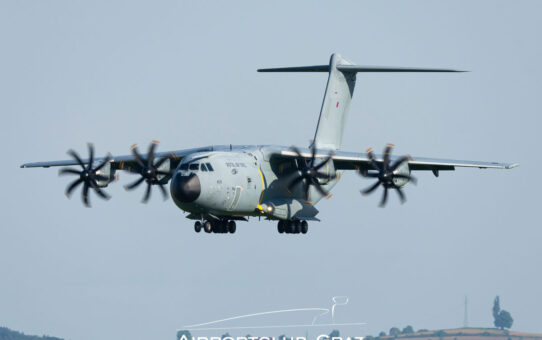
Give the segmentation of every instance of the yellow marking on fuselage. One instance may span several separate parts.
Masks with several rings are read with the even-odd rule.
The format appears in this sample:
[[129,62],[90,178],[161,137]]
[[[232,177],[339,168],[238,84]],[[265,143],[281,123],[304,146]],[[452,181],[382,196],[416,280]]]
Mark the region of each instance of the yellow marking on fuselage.
[[263,198],[263,194],[265,190],[265,183],[264,179],[263,174],[260,168],[258,168],[259,173],[261,178],[262,184],[262,192],[260,196],[260,199],[258,204],[258,208],[261,210],[263,210],[263,209],[260,204],[261,204]]

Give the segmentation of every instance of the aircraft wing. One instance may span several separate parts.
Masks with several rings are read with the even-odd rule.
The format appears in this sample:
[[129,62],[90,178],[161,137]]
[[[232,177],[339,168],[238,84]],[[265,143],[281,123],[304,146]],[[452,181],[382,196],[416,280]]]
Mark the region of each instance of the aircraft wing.
[[[437,175],[439,171],[453,170],[457,167],[481,168],[510,169],[520,165],[516,163],[489,162],[479,161],[457,160],[419,157],[410,157],[408,164],[411,171],[416,171],[420,170],[431,171]],[[332,156],[336,170],[372,170],[369,158],[366,154],[340,151],[335,151]],[[293,151],[288,149],[280,151],[280,156],[288,158],[296,158],[300,157]],[[311,158],[311,149],[300,149],[302,156],[307,159]],[[329,155],[320,150],[315,156],[319,158],[324,158]],[[383,155],[379,154],[375,154],[375,160],[379,163],[383,162]],[[390,158],[391,162],[401,157],[392,155]]]
[[[165,156],[178,165],[182,158],[193,153],[199,152],[212,151],[214,147],[199,147],[201,148],[196,148],[173,151],[159,152],[155,152],[155,158],[158,159]],[[129,170],[137,166],[137,162],[134,155],[124,155],[120,156],[112,156],[110,161],[112,168],[117,169],[131,171]],[[30,168],[41,167],[45,168],[59,166],[67,166],[78,165],[78,162],[74,158],[69,160],[49,161],[28,163],[22,164],[20,168]],[[94,163],[99,163],[106,159],[106,157],[98,157],[94,159]],[[84,164],[88,164],[89,160],[88,158],[81,159]],[[142,154],[142,158],[145,160],[146,154]]]

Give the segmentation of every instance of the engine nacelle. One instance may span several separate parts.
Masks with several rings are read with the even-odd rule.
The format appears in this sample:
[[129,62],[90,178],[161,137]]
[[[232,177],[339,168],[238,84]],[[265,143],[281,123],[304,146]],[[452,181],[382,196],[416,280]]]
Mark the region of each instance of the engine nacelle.
[[[408,162],[404,162],[392,173],[397,174],[405,175],[409,176],[410,175],[410,171],[409,167]],[[403,187],[405,185],[409,182],[409,180],[405,178],[393,178],[393,182],[395,186],[399,187]]]
[[[107,178],[107,180],[96,180],[98,187],[107,187],[109,183],[115,180],[115,171],[116,170],[111,167],[111,163],[108,162],[106,165],[104,165],[101,169],[96,172],[96,174],[103,176]],[[93,164],[93,167],[98,165],[101,162],[96,162],[96,164]]]
[[[166,159],[157,169],[161,171],[167,172],[171,172],[175,169],[172,169],[172,163],[170,159]],[[168,176],[159,174],[158,175],[157,177],[160,182],[167,183],[171,177],[172,176]]]

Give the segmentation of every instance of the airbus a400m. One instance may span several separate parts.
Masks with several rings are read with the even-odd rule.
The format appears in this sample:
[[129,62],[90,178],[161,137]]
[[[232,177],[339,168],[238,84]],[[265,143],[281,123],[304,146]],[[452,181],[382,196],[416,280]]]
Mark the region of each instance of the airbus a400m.
[[20,167],[77,166],[81,168],[62,168],[59,173],[78,176],[66,189],[66,195],[70,196],[76,187],[82,186],[82,201],[89,207],[89,192],[91,188],[100,197],[108,199],[109,195],[102,189],[115,179],[116,171],[123,170],[138,174],[140,178],[125,187],[130,191],[145,183],[144,203],[150,198],[152,187],[157,185],[165,199],[168,195],[165,185],[169,183],[169,192],[175,204],[181,209],[188,213],[187,218],[195,221],[194,228],[196,232],[232,233],[236,232],[236,221],[246,220],[251,216],[277,221],[278,233],[308,233],[308,221],[317,221],[318,210],[314,207],[323,197],[328,197],[331,190],[340,179],[343,171],[353,170],[365,177],[376,180],[371,186],[361,191],[365,196],[381,187],[383,191],[380,206],[385,206],[389,191],[395,191],[402,203],[406,200],[402,188],[409,182],[415,182],[412,171],[432,171],[436,177],[440,171],[453,170],[457,167],[508,169],[518,165],[498,162],[463,161],[391,155],[393,145],[387,145],[382,155],[376,154],[370,149],[363,153],[340,151],[342,137],[356,81],[356,74],[366,72],[460,72],[455,70],[441,69],[407,68],[363,66],[356,65],[334,53],[328,65],[260,69],[259,72],[328,72],[329,76],[314,138],[309,148],[269,145],[211,146],[155,153],[157,142],[151,144],[146,155],[141,155],[135,145],[130,155],[95,158],[93,146],[89,143],[89,157],[83,160],[76,152],[69,150],[72,160],[28,163]]

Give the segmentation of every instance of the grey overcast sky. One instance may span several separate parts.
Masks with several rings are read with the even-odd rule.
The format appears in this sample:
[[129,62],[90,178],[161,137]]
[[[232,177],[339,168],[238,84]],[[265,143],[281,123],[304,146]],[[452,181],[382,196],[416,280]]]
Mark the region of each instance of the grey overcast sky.
[[[350,295],[350,305],[337,308],[336,322],[361,321],[368,324],[352,333],[374,335],[393,326],[436,329],[462,326],[464,295],[469,295],[469,326],[492,327],[491,305],[498,293],[503,308],[512,312],[515,330],[541,332],[542,258],[538,172],[542,167],[540,158],[542,27],[540,1],[270,1],[6,1],[0,1],[0,146],[3,155],[0,239],[0,324],[29,333],[48,334],[73,339],[173,339],[177,327],[235,315],[283,308],[329,307],[331,295]],[[114,197],[107,203],[92,195],[93,209],[84,208],[78,195],[67,201],[63,193],[69,179],[57,177],[57,169],[19,169],[23,162],[64,159],[69,147],[86,154],[86,142],[94,142],[98,153],[127,154],[133,142],[146,146],[153,138],[161,141],[160,151],[216,144],[274,144],[307,146],[314,133],[326,80],[326,74],[257,74],[257,67],[326,64],[334,51],[360,64],[396,66],[451,67],[472,71],[460,74],[359,74],[342,150],[363,152],[370,145],[379,150],[388,142],[396,143],[396,154],[521,163],[521,167],[507,171],[464,169],[435,176],[417,173],[419,184],[407,186],[408,203],[401,206],[394,194],[385,210],[377,207],[379,196],[361,197],[358,190],[371,183],[353,173],[344,174],[331,199],[319,204],[321,223],[312,223],[308,236],[279,236],[274,222],[239,223],[235,236],[194,234],[192,224],[172,202],[155,195],[147,206],[140,203],[143,191],[125,192],[122,185],[135,177],[124,173],[107,191]]]

